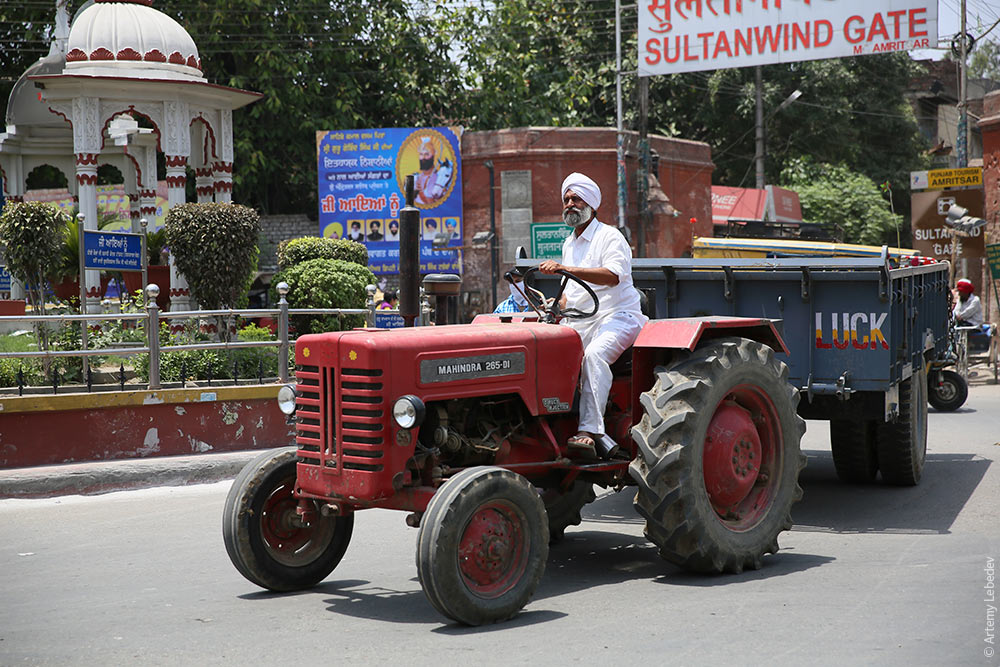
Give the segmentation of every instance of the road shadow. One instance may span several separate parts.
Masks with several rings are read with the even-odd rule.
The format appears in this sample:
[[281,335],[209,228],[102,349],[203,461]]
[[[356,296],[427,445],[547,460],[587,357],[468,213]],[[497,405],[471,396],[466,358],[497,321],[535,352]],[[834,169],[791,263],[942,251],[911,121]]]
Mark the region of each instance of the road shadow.
[[879,481],[868,484],[854,484],[842,482],[837,478],[831,453],[827,451],[807,451],[808,464],[799,477],[805,496],[793,509],[794,531],[856,533],[946,534],[985,475],[992,461],[970,454],[927,454],[920,485],[913,487],[890,486]]

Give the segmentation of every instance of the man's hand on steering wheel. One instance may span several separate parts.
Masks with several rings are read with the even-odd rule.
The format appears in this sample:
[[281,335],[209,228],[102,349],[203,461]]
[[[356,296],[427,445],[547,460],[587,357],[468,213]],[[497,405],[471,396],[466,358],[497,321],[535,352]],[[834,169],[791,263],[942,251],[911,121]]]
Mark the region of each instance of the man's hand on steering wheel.
[[[582,319],[594,316],[599,308],[599,299],[589,284],[571,273],[561,264],[552,260],[545,260],[537,267],[528,268],[524,273],[525,278],[532,273],[538,271],[549,274],[558,274],[563,276],[557,294],[548,304],[538,298],[538,292],[530,289],[524,292],[530,306],[541,315],[544,313],[548,315],[547,320],[554,321],[560,317],[565,317],[573,319]],[[593,301],[593,308],[589,313],[576,308],[561,309],[561,302],[565,288],[570,280],[577,283],[586,291]]]

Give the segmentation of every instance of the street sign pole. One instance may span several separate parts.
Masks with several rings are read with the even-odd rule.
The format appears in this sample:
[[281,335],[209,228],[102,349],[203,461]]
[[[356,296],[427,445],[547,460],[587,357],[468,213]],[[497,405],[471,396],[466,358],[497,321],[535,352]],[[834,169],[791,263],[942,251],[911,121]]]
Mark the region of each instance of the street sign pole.
[[[78,230],[79,270],[80,306],[81,315],[86,313],[86,291],[84,238],[85,214],[81,213],[77,214]],[[87,350],[88,321],[81,321],[81,347],[83,351]],[[89,362],[88,357],[82,356],[82,380],[86,383],[89,367]]]

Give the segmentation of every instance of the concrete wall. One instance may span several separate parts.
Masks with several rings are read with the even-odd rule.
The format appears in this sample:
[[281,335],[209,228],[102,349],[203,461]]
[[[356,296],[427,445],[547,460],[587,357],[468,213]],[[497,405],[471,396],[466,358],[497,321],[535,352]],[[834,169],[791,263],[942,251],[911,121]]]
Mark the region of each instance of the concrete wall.
[[88,461],[124,459],[273,448],[294,443],[294,432],[276,406],[277,385],[241,387],[217,387],[146,391],[107,392],[84,394],[39,395],[0,398],[0,469]]

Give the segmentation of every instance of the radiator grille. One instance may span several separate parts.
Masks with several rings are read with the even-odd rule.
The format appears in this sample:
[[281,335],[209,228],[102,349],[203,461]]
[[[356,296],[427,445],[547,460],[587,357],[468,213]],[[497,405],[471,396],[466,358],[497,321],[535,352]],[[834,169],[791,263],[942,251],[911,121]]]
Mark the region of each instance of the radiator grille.
[[343,442],[342,465],[344,469],[374,472],[383,470],[384,438],[384,418],[385,410],[382,393],[383,385],[380,379],[383,374],[381,369],[345,368],[341,369],[340,385],[341,389],[341,431]]
[[[344,368],[339,370],[333,367],[297,366],[296,373],[298,395],[296,437],[301,463],[343,470],[377,472],[383,470],[385,406],[382,392],[381,369]],[[337,401],[338,382],[340,390],[340,405]]]
[[321,409],[321,397],[329,393],[326,389],[326,383],[321,384],[321,375],[317,366],[296,366],[297,395],[296,404],[296,441],[299,451],[299,458],[305,464],[320,465],[320,458],[308,455],[314,452],[319,455],[323,443],[324,425],[324,415]]

